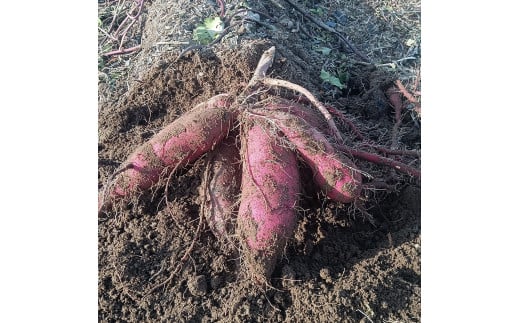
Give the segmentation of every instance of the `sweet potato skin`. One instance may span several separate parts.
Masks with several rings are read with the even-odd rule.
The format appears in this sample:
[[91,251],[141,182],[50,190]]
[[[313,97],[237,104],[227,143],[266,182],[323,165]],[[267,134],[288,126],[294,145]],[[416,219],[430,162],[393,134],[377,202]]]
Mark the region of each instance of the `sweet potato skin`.
[[289,149],[280,145],[277,133],[270,133],[271,129],[261,118],[251,117],[247,123],[246,137],[243,137],[242,150],[243,169],[242,174],[242,192],[237,221],[237,228],[244,251],[244,260],[246,264],[247,272],[256,282],[262,284],[270,277],[287,241],[293,232],[297,217],[295,209],[298,203],[298,195],[300,191],[300,181],[295,153]]
[[231,95],[221,94],[211,98],[207,101],[200,104],[171,123],[135,150],[125,162],[123,167],[115,177],[100,197],[98,210],[109,204],[115,199],[128,196],[149,188],[159,180],[160,176],[192,162],[211,149],[227,136],[238,113],[236,109],[231,108]]
[[318,130],[326,135],[332,135],[332,134],[324,117],[317,110],[305,105],[294,102],[286,99],[280,98],[275,98],[277,99],[272,99],[273,101],[263,106],[262,109],[273,111],[283,112],[291,114],[300,118],[304,120],[312,126]]
[[238,206],[237,200],[240,194],[241,175],[240,152],[237,146],[235,135],[233,133],[223,141],[210,153],[208,162],[210,163],[207,177],[203,182],[207,187],[205,206],[204,210],[206,222],[215,236],[220,239],[225,238],[232,234],[230,224],[236,213]]
[[361,193],[362,185],[362,177],[360,172],[352,161],[345,156],[338,154],[325,135],[307,122],[307,121],[294,115],[286,113],[282,111],[275,111],[260,109],[255,111],[272,120],[294,146],[307,165],[313,170],[314,176],[314,180],[326,195],[332,200],[344,203],[349,203],[355,201]]

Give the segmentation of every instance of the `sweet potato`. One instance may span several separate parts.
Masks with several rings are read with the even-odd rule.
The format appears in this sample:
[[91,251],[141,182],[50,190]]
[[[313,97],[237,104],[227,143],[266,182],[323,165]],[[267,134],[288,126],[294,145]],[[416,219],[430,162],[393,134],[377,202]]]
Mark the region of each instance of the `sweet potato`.
[[288,239],[292,234],[296,221],[297,215],[295,208],[298,202],[298,195],[300,191],[300,181],[295,153],[280,144],[278,132],[273,130],[265,121],[257,117],[251,117],[247,122],[242,144],[242,192],[237,220],[238,235],[243,247],[243,254],[248,274],[259,284],[265,283],[270,276],[280,255]]
[[332,135],[332,134],[324,117],[314,109],[308,106],[291,101],[286,99],[280,98],[270,99],[274,101],[264,105],[263,108],[268,110],[275,111],[279,111],[289,113],[307,121],[311,126],[317,129],[321,132],[327,135]]
[[238,206],[237,200],[240,193],[241,172],[240,157],[240,153],[236,142],[236,136],[232,133],[229,137],[222,141],[210,154],[209,159],[210,166],[207,176],[203,181],[207,188],[205,204],[205,215],[206,221],[213,233],[218,238],[227,237],[230,232],[230,222]]
[[207,101],[200,104],[171,123],[145,143],[136,149],[126,161],[124,166],[111,182],[105,192],[101,194],[99,209],[110,203],[113,199],[130,195],[140,190],[148,189],[159,180],[160,175],[165,171],[171,171],[177,168],[182,167],[195,160],[203,154],[211,149],[226,136],[237,114],[236,110],[231,108],[231,97],[225,93],[213,97]]
[[305,162],[313,171],[315,181],[328,197],[333,200],[344,203],[348,203],[353,201],[361,194],[361,174],[352,161],[345,156],[338,154],[325,135],[312,126],[304,120],[294,115],[286,113],[282,111],[271,111],[259,108],[256,112],[264,115],[271,119],[295,147]]

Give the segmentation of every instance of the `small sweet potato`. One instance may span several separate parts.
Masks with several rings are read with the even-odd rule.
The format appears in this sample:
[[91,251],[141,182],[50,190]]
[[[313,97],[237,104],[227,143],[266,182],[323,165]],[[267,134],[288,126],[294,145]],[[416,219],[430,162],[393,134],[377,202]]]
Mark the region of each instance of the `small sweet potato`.
[[313,171],[315,181],[328,197],[338,202],[347,203],[354,201],[361,194],[361,185],[362,181],[361,174],[352,161],[345,156],[338,154],[324,134],[319,131],[303,119],[291,114],[286,113],[282,111],[272,111],[263,109],[259,109],[255,112],[262,114],[271,119],[295,147],[305,162]]
[[251,117],[246,122],[242,145],[242,192],[237,221],[238,235],[243,247],[243,252],[247,273],[259,284],[265,283],[271,274],[288,238],[292,235],[297,218],[296,207],[300,190],[300,181],[295,153],[281,144],[278,133],[262,119],[257,117]]
[[207,186],[205,205],[205,215],[206,221],[215,236],[219,238],[227,237],[230,232],[230,222],[234,215],[238,206],[237,200],[240,193],[241,174],[240,153],[236,142],[236,136],[232,133],[229,137],[222,141],[209,155],[209,170],[203,182]]
[[237,115],[237,111],[231,108],[231,97],[225,93],[213,97],[207,101],[200,104],[171,123],[145,143],[136,149],[126,161],[123,167],[100,196],[99,211],[114,199],[134,194],[140,190],[148,189],[158,181],[163,172],[169,172],[192,162],[211,149],[227,135]]

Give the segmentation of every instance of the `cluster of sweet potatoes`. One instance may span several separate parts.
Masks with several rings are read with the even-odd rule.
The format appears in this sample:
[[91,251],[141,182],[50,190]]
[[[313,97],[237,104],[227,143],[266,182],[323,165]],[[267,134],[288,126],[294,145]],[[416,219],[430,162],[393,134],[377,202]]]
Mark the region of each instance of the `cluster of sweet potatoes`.
[[193,162],[204,155],[208,156],[209,165],[205,174],[204,214],[208,225],[217,237],[225,237],[230,230],[231,223],[236,223],[236,227],[232,228],[241,243],[247,271],[256,282],[267,282],[284,246],[293,233],[302,186],[298,162],[303,161],[313,172],[314,182],[327,197],[337,202],[350,203],[359,198],[362,190],[362,173],[350,159],[337,148],[338,143],[330,140],[333,136],[327,122],[323,116],[310,107],[276,97],[251,104],[240,104],[239,98],[226,94],[220,94],[197,106],[173,122],[135,150],[100,193],[99,211],[105,210],[115,202],[132,196],[151,187],[172,172]]

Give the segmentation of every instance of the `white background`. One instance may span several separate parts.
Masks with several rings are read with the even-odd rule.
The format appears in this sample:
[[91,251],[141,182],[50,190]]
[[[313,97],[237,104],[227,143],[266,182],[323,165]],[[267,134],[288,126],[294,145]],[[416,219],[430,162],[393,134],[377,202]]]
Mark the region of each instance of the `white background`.
[[[2,5],[0,64],[0,129],[3,151],[0,157],[1,184],[0,203],[0,322],[95,322],[97,316],[97,3],[62,1],[13,1]],[[490,322],[518,320],[517,314],[520,268],[518,264],[519,226],[517,153],[519,146],[519,56],[516,50],[518,12],[500,1],[488,2],[423,0],[422,18],[422,322]]]

